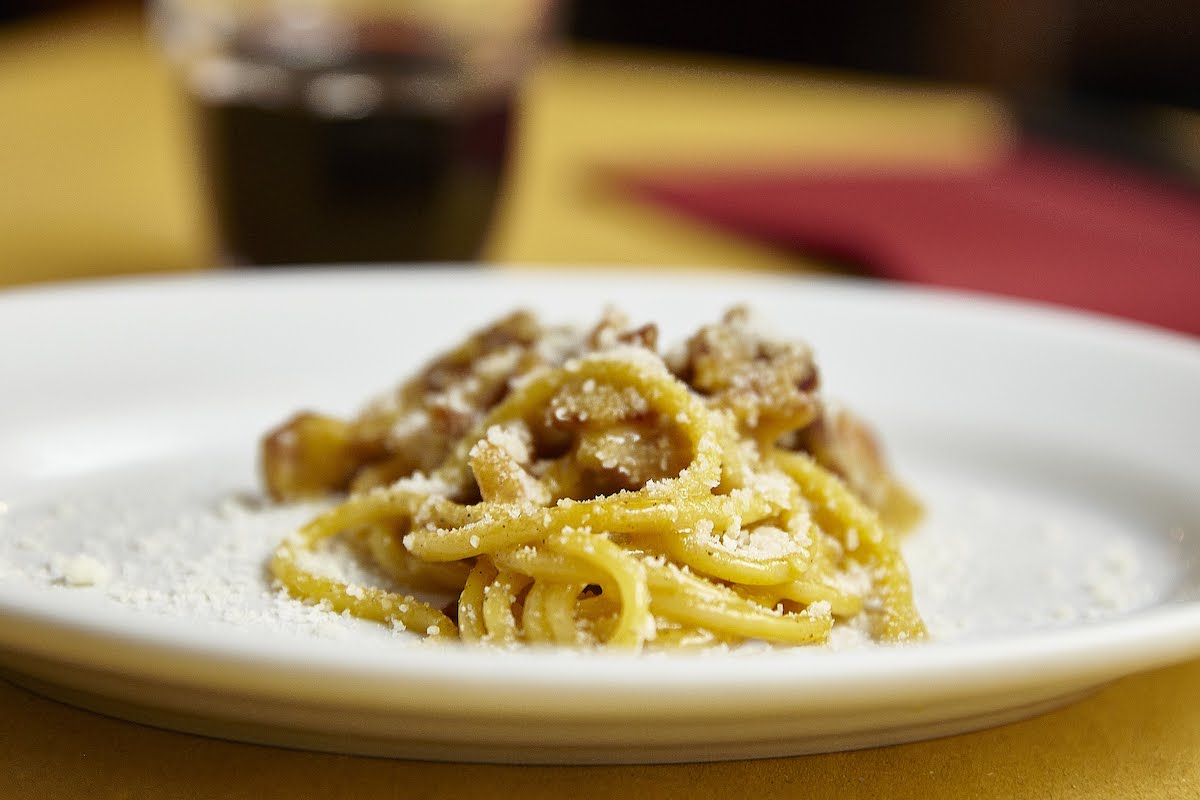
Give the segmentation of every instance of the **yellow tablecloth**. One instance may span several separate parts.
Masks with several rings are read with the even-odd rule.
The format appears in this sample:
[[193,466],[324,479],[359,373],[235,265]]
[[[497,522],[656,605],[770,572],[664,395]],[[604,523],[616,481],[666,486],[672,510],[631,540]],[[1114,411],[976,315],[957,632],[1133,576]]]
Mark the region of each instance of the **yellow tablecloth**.
[[[1119,681],[1070,708],[1003,728],[929,742],[852,753],[724,764],[645,767],[543,768],[429,764],[300,752],[219,741],[143,727],[66,707],[0,682],[0,798],[378,797],[762,797],[1163,798],[1200,797],[1200,661]],[[488,250],[490,261],[532,263],[618,263],[801,270],[820,266],[709,230],[627,201],[594,179],[597,165],[731,163],[769,153],[794,160],[903,162],[977,159],[1004,142],[1006,118],[996,105],[976,95],[621,54],[561,53],[533,77],[522,100],[521,136],[511,189]],[[0,285],[126,273],[202,269],[212,264],[213,238],[197,181],[198,169],[178,93],[134,15],[98,11],[0,29]]]

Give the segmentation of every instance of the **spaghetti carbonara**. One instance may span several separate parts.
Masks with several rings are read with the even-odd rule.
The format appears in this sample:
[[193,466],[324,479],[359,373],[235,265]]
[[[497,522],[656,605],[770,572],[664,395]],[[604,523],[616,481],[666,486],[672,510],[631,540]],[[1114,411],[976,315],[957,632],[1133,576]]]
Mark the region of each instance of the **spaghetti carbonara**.
[[[654,325],[633,328],[613,312],[583,334],[543,325],[529,313],[518,312],[487,327],[349,420],[301,412],[264,437],[262,459],[266,489],[279,501],[334,494],[345,498],[280,544],[270,564],[275,578],[298,598],[433,637],[504,646],[536,642],[574,647],[665,648],[763,640],[783,644],[823,643],[835,625],[859,625],[880,641],[907,641],[925,635],[896,538],[919,514],[919,506],[889,474],[871,431],[848,412],[832,410],[818,395],[818,374],[808,348],[761,333],[744,309],[735,309],[661,357]],[[306,557],[336,538],[347,540],[406,591],[337,579],[311,568]],[[453,599],[443,605],[429,599],[440,592]]]

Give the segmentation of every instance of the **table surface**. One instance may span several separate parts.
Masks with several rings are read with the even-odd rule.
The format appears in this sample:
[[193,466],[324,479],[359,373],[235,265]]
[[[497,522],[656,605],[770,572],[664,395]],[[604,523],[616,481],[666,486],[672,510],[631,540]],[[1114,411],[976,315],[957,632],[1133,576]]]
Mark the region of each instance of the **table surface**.
[[[586,786],[589,796],[723,797],[761,796],[1150,798],[1200,797],[1200,660],[1118,681],[1072,707],[1002,728],[928,742],[849,753],[721,764],[630,767],[514,767],[422,763],[310,753],[227,742],[154,729],[70,708],[0,682],[0,798],[165,797],[415,796],[566,797]],[[559,53],[533,76],[522,95],[520,137],[509,191],[485,257],[496,264],[636,264],[693,269],[815,270],[822,264],[704,228],[629,200],[599,178],[604,167],[751,163],[764,152],[797,163],[971,163],[1004,146],[1009,133],[1003,108],[979,94],[609,51]],[[0,285],[211,268],[214,249],[182,98],[135,14],[100,9],[29,22],[0,32]]]

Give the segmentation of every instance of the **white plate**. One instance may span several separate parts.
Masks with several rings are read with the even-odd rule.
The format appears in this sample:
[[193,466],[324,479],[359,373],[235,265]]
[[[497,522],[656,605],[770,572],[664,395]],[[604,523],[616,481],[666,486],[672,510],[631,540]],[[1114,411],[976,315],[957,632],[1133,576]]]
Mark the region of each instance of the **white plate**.
[[[1200,655],[1200,348],[1195,341],[1099,319],[965,296],[876,285],[788,278],[639,276],[628,273],[561,274],[400,269],[226,274],[13,291],[0,299],[0,662],[15,680],[72,703],[163,726],[246,740],[339,751],[451,760],[531,762],[648,762],[770,756],[879,745],[969,730],[1033,715],[1125,674]],[[737,301],[749,302],[781,331],[814,344],[827,391],[877,422],[899,468],[931,506],[930,519],[906,545],[921,607],[937,637],[935,642],[911,647],[627,657],[540,652],[502,653],[419,646],[372,625],[327,617],[271,595],[262,570],[269,544],[304,515],[295,509],[255,513],[235,496],[255,491],[254,444],[261,431],[301,405],[346,414],[474,326],[514,306],[531,306],[553,320],[591,320],[610,301],[639,319],[660,320],[670,341]]]

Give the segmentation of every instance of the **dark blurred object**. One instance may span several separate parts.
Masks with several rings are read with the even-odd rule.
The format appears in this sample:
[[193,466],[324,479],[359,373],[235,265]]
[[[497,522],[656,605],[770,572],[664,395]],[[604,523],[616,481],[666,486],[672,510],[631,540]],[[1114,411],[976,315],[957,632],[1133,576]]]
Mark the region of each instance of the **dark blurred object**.
[[1152,174],[1159,180],[1187,189],[1200,191],[1200,152],[1184,148],[1168,127],[1164,127],[1164,115],[1157,109],[1139,105],[1120,104],[1077,96],[1026,101],[1015,108],[1017,121],[1027,137],[1037,140],[1053,142],[1122,162]]
[[1081,2],[1074,9],[1075,20],[1071,40],[1065,45],[1068,55],[1068,89],[1072,94],[1135,103],[1149,102],[1200,109],[1200,4],[1192,0],[1100,0]]
[[144,4],[138,0],[0,0],[0,24],[19,21],[52,13],[76,9],[140,9]]
[[0,5],[0,23],[10,22],[74,6],[84,5],[77,0],[24,0],[1,0]]
[[578,40],[628,43],[785,61],[796,63],[931,77],[981,84],[1009,96],[1068,93],[1136,102],[1149,102],[1200,107],[1200,4],[1165,0],[996,0],[885,2],[881,0],[845,0],[839,3],[782,3],[777,0],[743,0],[734,6],[723,2],[695,2],[683,8],[669,0],[574,0],[570,31]]
[[979,84],[1011,100],[1026,134],[1113,157],[1196,189],[1200,184],[1191,154],[1179,153],[1160,125],[1154,106],[1200,107],[1200,4],[1158,0],[1096,0],[1092,2],[1056,0],[973,0],[967,3],[941,5],[931,27],[929,74]]
[[919,44],[927,15],[918,4],[856,1],[816,3],[780,2],[776,0],[743,0],[738,3],[701,1],[683,4],[666,0],[574,0],[569,31],[576,40],[621,43],[835,67],[915,74],[919,66]]

